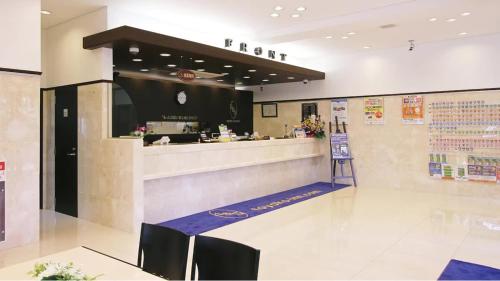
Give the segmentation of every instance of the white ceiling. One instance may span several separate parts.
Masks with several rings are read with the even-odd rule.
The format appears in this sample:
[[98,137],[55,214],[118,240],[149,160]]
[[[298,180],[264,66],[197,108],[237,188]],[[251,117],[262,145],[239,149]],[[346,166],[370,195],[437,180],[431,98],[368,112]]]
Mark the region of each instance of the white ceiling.
[[[218,32],[233,34],[237,33],[242,37],[254,41],[288,47],[295,50],[318,52],[329,52],[336,50],[363,51],[365,46],[370,46],[372,50],[407,46],[410,39],[416,40],[417,44],[496,33],[500,32],[500,0],[246,0],[64,0],[42,0],[42,8],[51,11],[51,15],[42,17],[42,27],[46,28],[106,6],[116,7],[163,20],[167,19],[174,22],[179,22],[192,28],[198,28],[202,33],[204,27],[216,28]],[[298,6],[304,6],[308,9],[297,19],[290,16]],[[284,10],[279,12],[280,16],[276,18],[270,16],[276,5],[284,6]],[[395,24],[394,28],[380,29],[380,25]],[[340,39],[349,32],[357,33],[347,39]],[[432,23],[428,20],[435,16],[438,20]],[[471,12],[470,16],[460,16],[464,12]],[[455,18],[456,22],[445,22],[450,18]],[[467,36],[458,34],[467,31]],[[324,39],[330,35],[333,39]]]

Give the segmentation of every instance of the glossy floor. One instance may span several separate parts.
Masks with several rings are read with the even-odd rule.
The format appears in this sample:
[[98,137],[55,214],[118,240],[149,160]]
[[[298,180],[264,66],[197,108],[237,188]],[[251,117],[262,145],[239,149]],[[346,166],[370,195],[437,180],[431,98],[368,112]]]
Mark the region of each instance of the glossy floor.
[[[260,279],[419,279],[436,280],[448,262],[452,258],[500,268],[500,200],[463,197],[389,189],[361,189],[347,188],[342,190],[287,207],[206,233],[208,235],[234,240],[261,249]],[[139,237],[48,211],[42,211],[41,216],[41,242],[0,253],[1,266],[7,265],[81,245],[90,247],[131,262],[135,262]]]

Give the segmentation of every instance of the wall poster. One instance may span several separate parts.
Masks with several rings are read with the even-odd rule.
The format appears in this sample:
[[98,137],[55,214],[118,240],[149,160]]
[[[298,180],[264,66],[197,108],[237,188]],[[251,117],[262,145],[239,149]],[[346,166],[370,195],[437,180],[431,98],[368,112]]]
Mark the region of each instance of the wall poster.
[[[429,121],[429,145],[430,151],[429,172],[432,177],[439,177],[443,179],[453,179],[457,181],[472,181],[486,183],[500,183],[500,103],[489,103],[483,100],[460,100],[458,101],[441,101],[433,102],[428,105]],[[441,170],[441,176],[439,176],[439,166]]]
[[350,152],[348,142],[348,135],[345,133],[334,133],[336,134],[331,134],[331,143],[332,155],[333,159],[349,159],[350,157]]
[[343,121],[346,124],[348,124],[348,114],[347,109],[348,103],[347,99],[333,99],[331,103],[331,118],[332,126],[335,126],[335,117],[337,117],[339,125],[340,126],[341,126]]
[[422,95],[408,95],[402,97],[402,120],[403,124],[424,124],[424,101]]
[[364,116],[365,124],[384,124],[384,99],[381,97],[375,97],[373,98],[364,98]]
[[5,161],[0,161],[0,242],[5,240],[5,189],[6,176],[5,171]]

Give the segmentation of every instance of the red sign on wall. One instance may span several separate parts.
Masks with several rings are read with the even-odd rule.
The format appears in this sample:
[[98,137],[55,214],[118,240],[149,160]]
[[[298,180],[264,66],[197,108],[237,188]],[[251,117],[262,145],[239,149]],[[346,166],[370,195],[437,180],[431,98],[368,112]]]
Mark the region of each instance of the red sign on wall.
[[180,70],[177,72],[177,76],[180,80],[185,81],[191,81],[195,79],[196,77],[195,73],[189,70]]
[[0,171],[4,171],[5,169],[5,162],[0,162]]

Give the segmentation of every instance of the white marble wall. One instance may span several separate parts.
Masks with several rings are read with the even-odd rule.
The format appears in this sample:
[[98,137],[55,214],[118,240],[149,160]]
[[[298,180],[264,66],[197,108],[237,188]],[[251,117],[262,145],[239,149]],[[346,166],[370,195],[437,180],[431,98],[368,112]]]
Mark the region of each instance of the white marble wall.
[[40,77],[36,75],[28,75],[0,72],[0,161],[6,161],[6,171],[7,175],[6,186],[6,240],[0,243],[0,250],[25,244],[38,240],[39,234],[39,178],[40,110]]
[[170,173],[163,173],[164,178],[146,180],[144,184],[144,218],[146,222],[156,223],[231,204],[290,189],[317,182],[321,180],[321,162],[323,157],[321,149],[321,142],[313,139],[290,139],[269,141],[211,144],[188,145],[145,148],[145,172],[146,178],[152,178],[152,175],[161,175],[161,170]]
[[109,115],[108,104],[111,91],[111,83],[101,83],[78,87],[78,217],[125,231],[133,232],[138,230],[143,218],[143,195],[142,140],[132,139],[108,139]]
[[55,207],[55,155],[55,90],[43,91],[42,101],[43,107],[43,134],[42,138],[43,152],[42,156],[43,174],[43,208],[53,210]]

